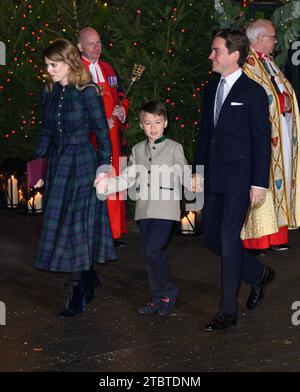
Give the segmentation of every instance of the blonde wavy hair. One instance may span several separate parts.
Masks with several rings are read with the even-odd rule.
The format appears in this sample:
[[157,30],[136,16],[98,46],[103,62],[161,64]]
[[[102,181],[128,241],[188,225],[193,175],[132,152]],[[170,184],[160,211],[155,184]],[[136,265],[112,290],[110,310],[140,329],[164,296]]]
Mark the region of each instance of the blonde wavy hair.
[[[68,80],[69,84],[75,86],[75,89],[82,90],[88,86],[92,86],[96,88],[97,92],[100,94],[99,86],[93,83],[91,74],[85,67],[80,59],[80,55],[78,49],[74,46],[67,40],[63,38],[58,38],[47,48],[43,52],[43,56],[54,62],[63,62],[69,65],[69,71]],[[51,92],[53,88],[54,83],[50,75],[47,75],[46,84],[46,91]]]

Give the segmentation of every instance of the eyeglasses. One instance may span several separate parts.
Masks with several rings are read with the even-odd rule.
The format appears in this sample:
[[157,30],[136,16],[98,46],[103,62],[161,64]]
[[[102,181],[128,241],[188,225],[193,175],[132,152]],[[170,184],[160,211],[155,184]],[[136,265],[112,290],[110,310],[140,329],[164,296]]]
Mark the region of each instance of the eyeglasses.
[[272,40],[277,40],[277,39],[276,35],[264,35],[261,37],[268,37],[274,39]]

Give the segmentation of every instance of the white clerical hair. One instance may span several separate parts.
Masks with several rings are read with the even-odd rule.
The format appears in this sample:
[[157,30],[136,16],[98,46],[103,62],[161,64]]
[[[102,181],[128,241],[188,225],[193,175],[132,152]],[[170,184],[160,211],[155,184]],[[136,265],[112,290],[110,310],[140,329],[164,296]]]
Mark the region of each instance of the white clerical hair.
[[250,42],[251,43],[255,42],[259,36],[263,35],[267,26],[270,25],[274,27],[275,27],[271,20],[264,19],[257,19],[248,26],[246,30],[246,34]]

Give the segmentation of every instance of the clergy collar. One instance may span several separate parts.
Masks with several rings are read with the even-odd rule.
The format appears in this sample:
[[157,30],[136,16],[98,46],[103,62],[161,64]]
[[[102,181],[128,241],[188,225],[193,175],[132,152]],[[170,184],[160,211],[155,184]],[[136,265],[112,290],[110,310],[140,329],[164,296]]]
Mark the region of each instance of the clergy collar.
[[87,59],[82,55],[81,56],[81,57],[84,61],[90,65],[91,64],[97,64],[99,60],[99,57],[96,62],[93,63],[93,62]]
[[265,54],[261,52],[259,52],[254,49],[253,49],[257,55],[260,60],[263,60],[265,58],[270,58],[270,56]]

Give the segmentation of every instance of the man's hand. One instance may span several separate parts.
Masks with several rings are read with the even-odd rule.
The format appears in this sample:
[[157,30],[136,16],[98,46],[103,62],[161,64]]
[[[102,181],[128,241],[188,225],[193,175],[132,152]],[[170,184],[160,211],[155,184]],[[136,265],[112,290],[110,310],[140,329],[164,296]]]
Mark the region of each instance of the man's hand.
[[126,118],[126,113],[125,108],[121,105],[116,105],[113,110],[112,115],[117,117],[121,122],[124,122]]
[[265,197],[266,189],[257,188],[252,186],[250,190],[250,200],[251,206],[252,208],[256,207],[264,201]]

